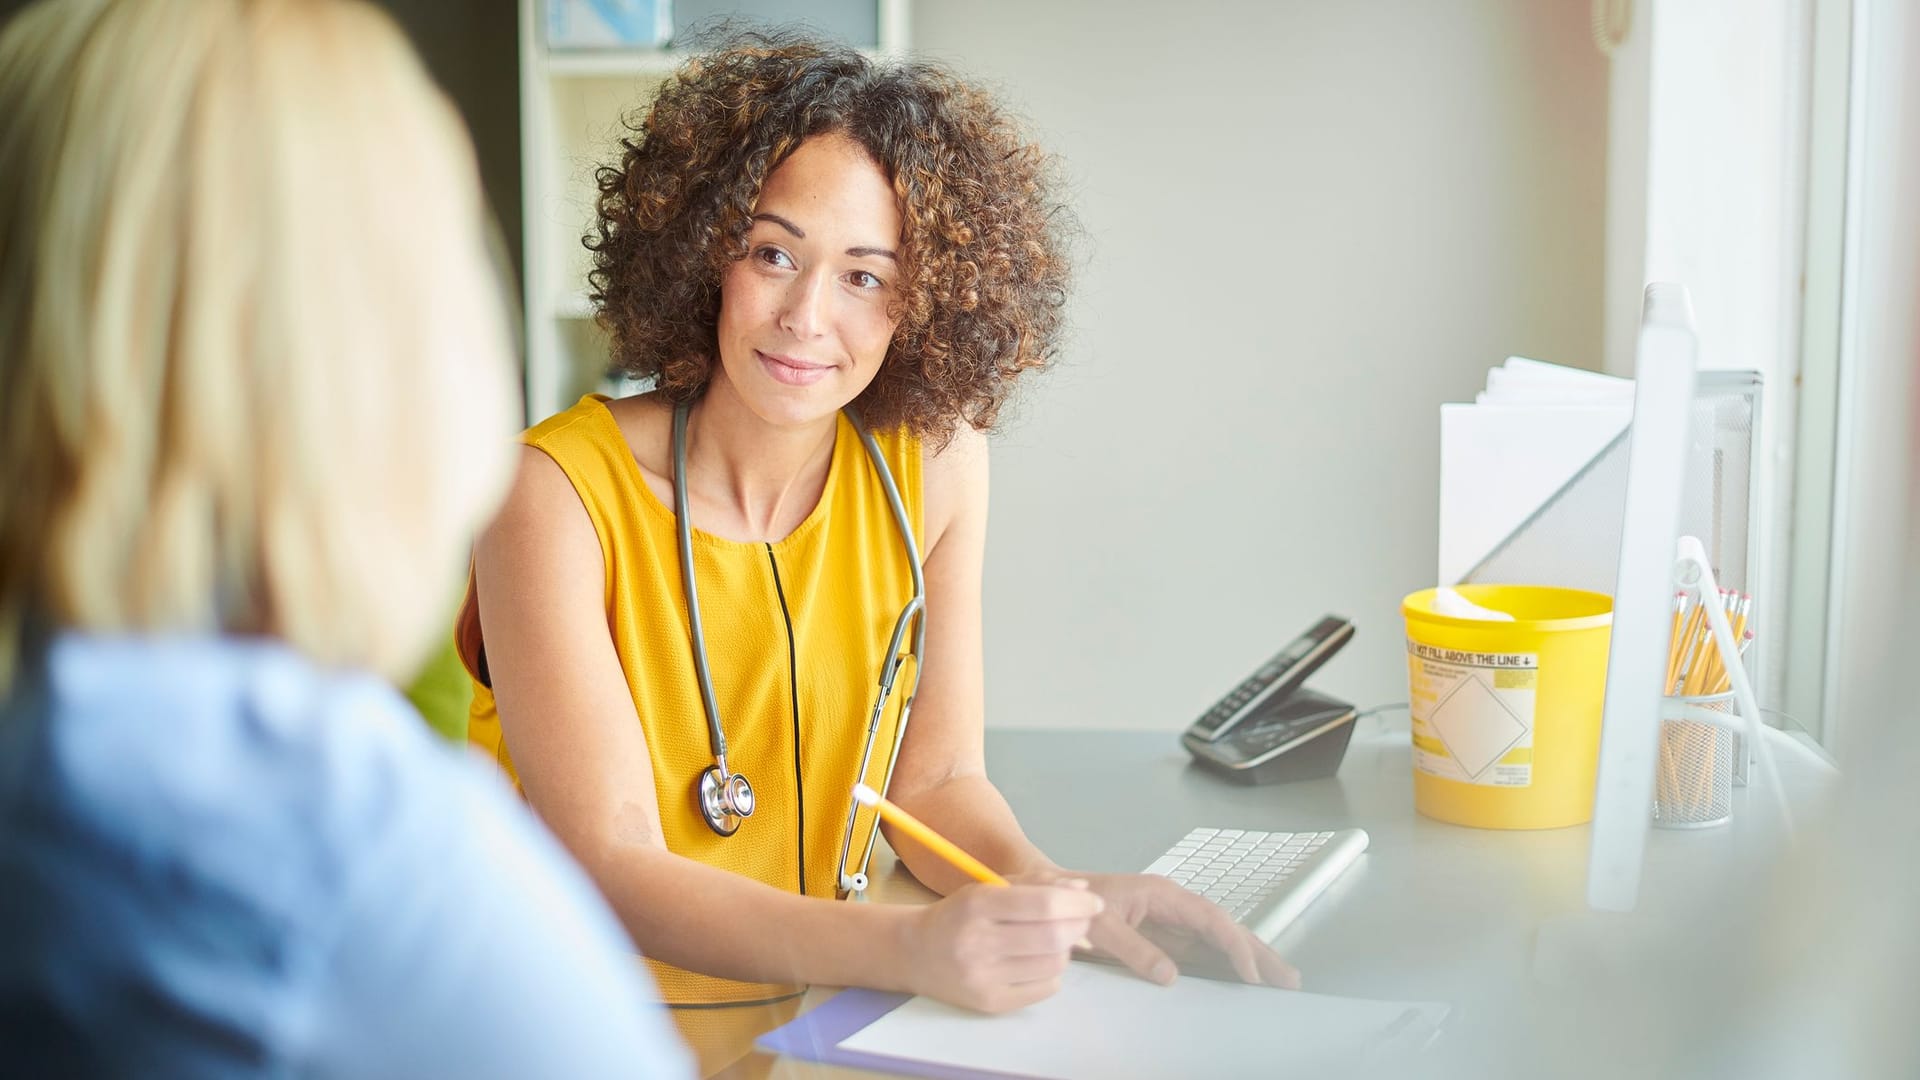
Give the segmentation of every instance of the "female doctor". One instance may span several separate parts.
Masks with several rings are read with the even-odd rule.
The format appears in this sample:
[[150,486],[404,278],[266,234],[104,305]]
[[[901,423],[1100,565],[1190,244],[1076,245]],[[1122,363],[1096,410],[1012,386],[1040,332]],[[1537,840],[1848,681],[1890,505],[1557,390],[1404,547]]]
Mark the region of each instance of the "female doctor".
[[[590,396],[527,432],[517,481],[504,512],[480,540],[457,639],[477,686],[470,729],[600,884],[674,1004],[767,1001],[814,983],[908,991],[995,1013],[1048,997],[1081,939],[1150,980],[1176,976],[1173,941],[1212,947],[1247,981],[1296,986],[1293,969],[1211,903],[1157,876],[1068,873],[1029,842],[984,768],[981,583],[988,501],[987,432],[1020,373],[1041,366],[1056,349],[1067,271],[1049,161],[982,92],[922,63],[894,67],[803,38],[749,36],[686,64],[662,89],[600,179],[592,290],[617,370],[656,381],[654,391],[616,401]],[[838,903],[862,887],[876,823],[849,798],[862,780],[1006,876],[1012,887],[981,886],[891,827],[886,837],[912,874],[945,898],[924,906]]]

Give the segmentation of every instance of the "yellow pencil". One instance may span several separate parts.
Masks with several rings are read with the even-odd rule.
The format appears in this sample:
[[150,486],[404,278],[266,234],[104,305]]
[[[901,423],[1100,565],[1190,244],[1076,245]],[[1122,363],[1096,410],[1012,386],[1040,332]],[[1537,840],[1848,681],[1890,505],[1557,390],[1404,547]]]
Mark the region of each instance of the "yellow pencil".
[[866,785],[862,783],[854,785],[853,796],[860,804],[874,808],[880,816],[905,832],[921,844],[979,882],[1001,886],[1010,885],[1005,878]]
[[1670,653],[1666,676],[1663,686],[1663,694],[1669,694],[1673,692],[1677,678],[1681,655],[1683,614],[1686,608],[1686,593],[1676,595],[1670,638]]
[[[1003,887],[1011,885],[1008,880],[863,783],[857,783],[853,790],[854,797],[860,804],[873,807],[880,816],[903,830],[923,845],[978,882]],[[1089,938],[1083,936],[1075,944],[1079,949],[1090,950],[1094,948]]]
[[1704,625],[1705,616],[1703,603],[1694,603],[1685,621],[1681,637],[1677,640],[1674,647],[1678,652],[1668,684],[1670,694],[1685,693],[1684,679],[1693,665],[1697,663],[1698,630]]

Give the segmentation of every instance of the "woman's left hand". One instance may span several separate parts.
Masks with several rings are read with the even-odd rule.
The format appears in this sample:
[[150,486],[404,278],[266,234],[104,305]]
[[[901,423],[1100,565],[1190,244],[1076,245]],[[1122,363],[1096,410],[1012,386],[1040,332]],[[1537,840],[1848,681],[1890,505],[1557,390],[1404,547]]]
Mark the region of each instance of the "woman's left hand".
[[1085,879],[1106,904],[1103,912],[1094,919],[1088,937],[1092,946],[1144,978],[1166,985],[1179,974],[1179,965],[1224,959],[1243,982],[1293,989],[1300,988],[1300,973],[1251,931],[1235,922],[1223,908],[1166,878],[1144,874],[1088,874],[1061,870],[1055,877]]

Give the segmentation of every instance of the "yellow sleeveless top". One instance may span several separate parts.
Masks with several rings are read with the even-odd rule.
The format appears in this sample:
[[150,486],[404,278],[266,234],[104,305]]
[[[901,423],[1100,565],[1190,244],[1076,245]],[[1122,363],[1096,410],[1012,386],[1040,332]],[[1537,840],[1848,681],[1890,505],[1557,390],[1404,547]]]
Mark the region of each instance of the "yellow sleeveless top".
[[[714,834],[696,808],[697,779],[714,761],[692,657],[673,511],[649,489],[603,396],[591,395],[527,432],[522,440],[548,454],[568,476],[591,520],[604,556],[606,618],[650,753],[665,844],[671,851],[782,889],[831,899],[836,893],[843,836],[880,670],[895,620],[913,594],[910,562],[880,481],[850,420],[840,416],[828,477],[818,505],[792,534],[774,543],[730,541],[693,529],[694,567],[714,691],[727,742],[729,767],[747,776],[756,796],[756,810],[731,838]],[[745,983],[708,976],[649,960],[664,1000],[674,1004],[754,1001],[786,996],[801,987]],[[873,432],[894,477],[917,538],[923,530],[921,442],[906,432]],[[515,775],[490,689],[476,680],[468,737]],[[881,783],[901,705],[918,680],[917,662],[905,665],[883,716],[867,783]],[[857,860],[876,824],[864,808],[856,823],[852,860]]]

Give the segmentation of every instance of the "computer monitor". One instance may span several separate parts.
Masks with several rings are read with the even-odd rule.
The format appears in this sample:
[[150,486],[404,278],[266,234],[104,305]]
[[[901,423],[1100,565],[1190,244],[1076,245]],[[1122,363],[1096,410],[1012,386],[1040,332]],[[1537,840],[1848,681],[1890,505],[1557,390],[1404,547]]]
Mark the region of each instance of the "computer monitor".
[[1650,814],[1672,610],[1672,579],[1680,514],[1686,445],[1697,370],[1697,346],[1690,300],[1684,286],[1656,282],[1646,287],[1636,353],[1634,406],[1604,705],[1587,883],[1588,905],[1600,911],[1631,911],[1635,905]]

